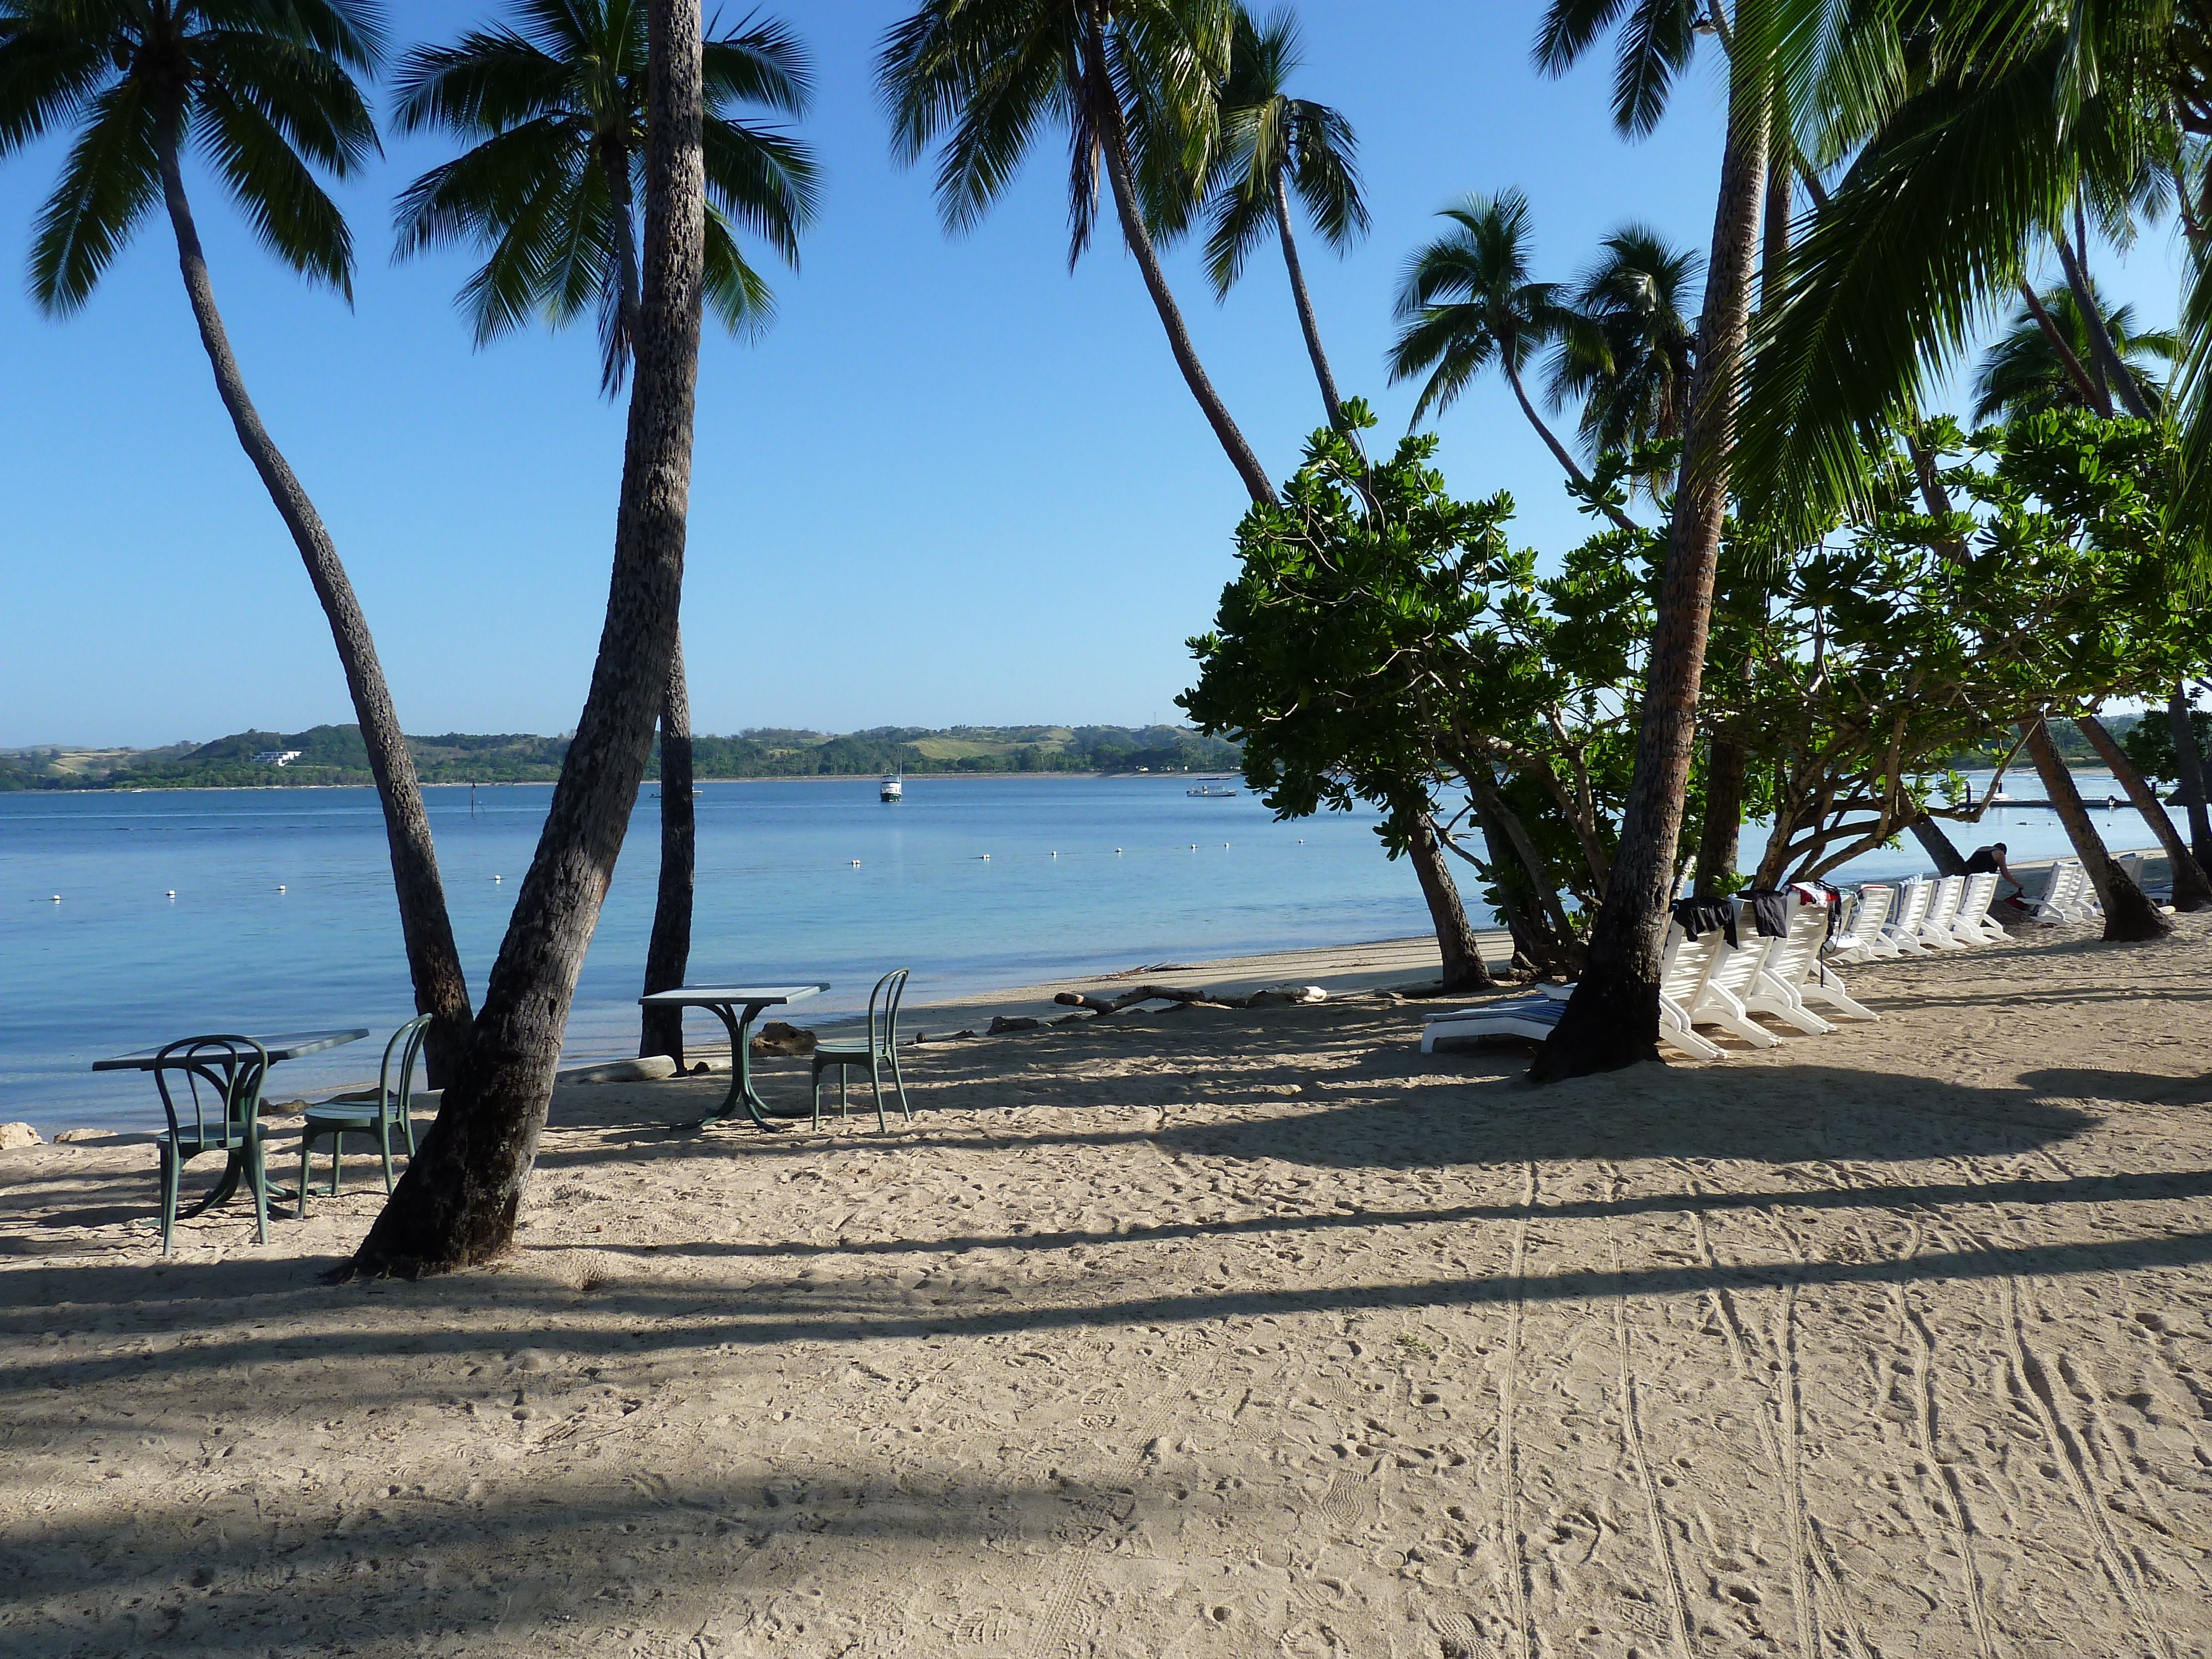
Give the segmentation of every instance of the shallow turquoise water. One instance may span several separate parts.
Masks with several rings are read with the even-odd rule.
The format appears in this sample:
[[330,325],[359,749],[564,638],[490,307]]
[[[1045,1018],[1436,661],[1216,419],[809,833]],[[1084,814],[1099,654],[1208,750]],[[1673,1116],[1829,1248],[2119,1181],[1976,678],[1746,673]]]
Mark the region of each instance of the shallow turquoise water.
[[[1425,933],[1430,923],[1409,868],[1382,858],[1368,814],[1275,824],[1258,798],[1191,799],[1185,779],[1037,777],[911,781],[902,805],[880,805],[872,779],[708,784],[701,798],[693,981],[830,981],[834,991],[805,1006],[809,1017],[853,1012],[889,965],[911,965],[915,1002],[1077,974]],[[0,1116],[39,1125],[149,1123],[159,1111],[143,1077],[89,1073],[93,1059],[194,1032],[367,1024],[378,1039],[283,1066],[274,1079],[277,1095],[372,1080],[380,1039],[412,1012],[380,811],[368,789],[0,794]],[[550,786],[485,788],[428,791],[450,906],[472,992],[478,994],[542,823]],[[637,994],[657,871],[657,802],[643,800],[587,960],[567,1036],[569,1061],[635,1052]],[[2019,860],[2068,850],[2052,813],[1998,808],[1985,824],[1954,831],[1962,848],[2002,836]],[[1911,841],[1854,866],[1855,877],[1907,874],[1925,863]],[[2141,819],[2126,809],[2097,814],[2115,848],[2149,844]],[[2106,776],[2082,773],[2083,793],[2101,799]],[[1747,827],[1743,852],[1754,861],[1764,837]],[[701,1038],[720,1037],[710,1018],[694,1016]],[[2014,793],[2041,794],[2033,778],[2014,778]]]
[[[698,878],[691,978],[697,982],[830,981],[834,991],[805,1005],[809,1016],[857,1009],[885,968],[910,964],[916,1002],[1078,973],[1419,933],[1428,922],[1411,870],[1383,860],[1365,814],[1277,825],[1255,796],[1194,800],[1183,779],[1043,777],[910,781],[903,805],[879,805],[874,779],[707,784],[698,804]],[[143,1077],[89,1073],[92,1060],[198,1030],[367,1024],[381,1038],[412,1012],[380,815],[372,790],[275,790],[0,795],[0,1116],[48,1127],[157,1119],[159,1108]],[[427,791],[451,910],[472,994],[479,994],[550,799],[550,785],[481,789],[473,817],[466,787]],[[657,876],[658,802],[641,803],[582,976],[567,1040],[569,1060],[635,1052],[637,996]],[[377,1053],[366,1042],[279,1067],[272,1082],[278,1095],[373,1078]],[[721,1028],[702,1014],[693,1030],[719,1040]]]

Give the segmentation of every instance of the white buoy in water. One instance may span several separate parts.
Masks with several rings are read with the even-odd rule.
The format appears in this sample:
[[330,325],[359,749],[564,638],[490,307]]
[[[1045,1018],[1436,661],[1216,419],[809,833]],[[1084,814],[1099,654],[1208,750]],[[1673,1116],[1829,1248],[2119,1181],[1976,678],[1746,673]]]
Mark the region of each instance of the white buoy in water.
[[62,902],[62,895],[56,894],[52,896],[52,902]]
[[169,898],[173,899],[176,896],[176,893],[175,890],[167,890],[166,896]]
[[861,864],[861,860],[855,859],[849,861],[853,867],[860,867]]
[[503,876],[495,873],[491,878],[495,884],[501,884],[503,880]]
[[1122,854],[1123,849],[1117,847],[1115,850],[1115,854],[1118,855]]
[[1198,850],[1198,845],[1194,843],[1190,845],[1189,850]]
[[987,853],[980,856],[980,861],[989,861],[992,855]]
[[281,893],[288,890],[286,885],[281,884],[277,885],[276,890]]

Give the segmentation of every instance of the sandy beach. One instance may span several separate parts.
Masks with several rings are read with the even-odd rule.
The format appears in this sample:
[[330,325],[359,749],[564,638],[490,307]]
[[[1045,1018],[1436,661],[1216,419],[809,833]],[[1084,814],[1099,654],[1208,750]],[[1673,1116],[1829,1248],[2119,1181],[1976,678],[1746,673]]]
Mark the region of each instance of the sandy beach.
[[[560,1091],[517,1252],[497,1267],[423,1284],[324,1285],[381,1201],[373,1159],[260,1247],[241,1206],[184,1224],[174,1259],[156,1257],[151,1149],[95,1142],[0,1153],[0,1648],[28,1659],[168,1647],[210,1655],[1199,1656],[2177,1656],[2212,1653],[2212,924],[2185,916],[2170,944],[2111,948],[2078,929],[1846,975],[1881,1021],[1727,1059],[1530,1089],[1520,1049],[1420,1056],[1418,1005],[1365,988],[1403,969],[1347,955],[1324,1005],[1147,1013],[919,1051],[911,1128],[670,1133],[718,1097],[716,1078]],[[800,1097],[805,1062],[769,1061],[764,1092]]]

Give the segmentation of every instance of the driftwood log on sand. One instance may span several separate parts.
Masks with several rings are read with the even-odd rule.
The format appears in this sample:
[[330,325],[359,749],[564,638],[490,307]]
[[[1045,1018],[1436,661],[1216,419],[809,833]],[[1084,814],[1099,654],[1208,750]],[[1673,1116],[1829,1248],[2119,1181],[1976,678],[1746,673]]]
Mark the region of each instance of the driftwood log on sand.
[[1155,1000],[1236,1009],[1326,1001],[1326,994],[1320,987],[1288,984],[1267,987],[1246,996],[1217,996],[1201,989],[1194,990],[1146,983],[1109,1000],[1082,993],[1065,992],[1055,994],[1055,1003],[1088,1010],[1103,1018],[1143,1002]]
[[1246,1006],[1243,998],[1217,998],[1206,992],[1146,983],[1109,1000],[1082,993],[1065,992],[1055,994],[1054,1003],[1086,1009],[1101,1016],[1110,1015],[1144,1001],[1158,1000],[1236,1008]]

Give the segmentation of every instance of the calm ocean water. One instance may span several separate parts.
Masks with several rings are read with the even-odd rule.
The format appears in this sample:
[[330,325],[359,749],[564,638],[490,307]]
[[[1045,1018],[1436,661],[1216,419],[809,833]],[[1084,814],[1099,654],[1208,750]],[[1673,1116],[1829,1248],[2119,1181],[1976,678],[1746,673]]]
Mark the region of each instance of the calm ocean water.
[[[1038,777],[911,781],[904,805],[880,805],[873,779],[706,784],[700,802],[694,981],[829,980],[836,988],[805,1006],[809,1017],[856,1011],[886,967],[910,964],[916,1002],[1127,966],[1416,934],[1429,926],[1410,868],[1382,859],[1367,814],[1275,824],[1258,798],[1190,799],[1183,779]],[[377,1040],[285,1065],[274,1076],[278,1096],[372,1081],[381,1038],[412,1012],[380,811],[371,790],[276,790],[0,794],[0,1117],[51,1129],[76,1124],[148,1125],[160,1111],[143,1076],[91,1073],[94,1059],[195,1032],[367,1024]],[[453,921],[473,994],[479,994],[550,796],[550,785],[484,788],[427,791]],[[568,1063],[635,1052],[637,994],[657,872],[657,801],[641,799],[626,851],[585,966],[566,1046]],[[2019,859],[2066,850],[2051,813],[2000,811],[1960,844],[2002,836]],[[2148,844],[2141,819],[2127,810],[2099,814],[2115,848]],[[1921,868],[1916,844],[1857,866],[1869,878]],[[2084,792],[2101,799],[2109,780],[2083,773]],[[703,1015],[693,1028],[702,1040],[721,1035]]]

